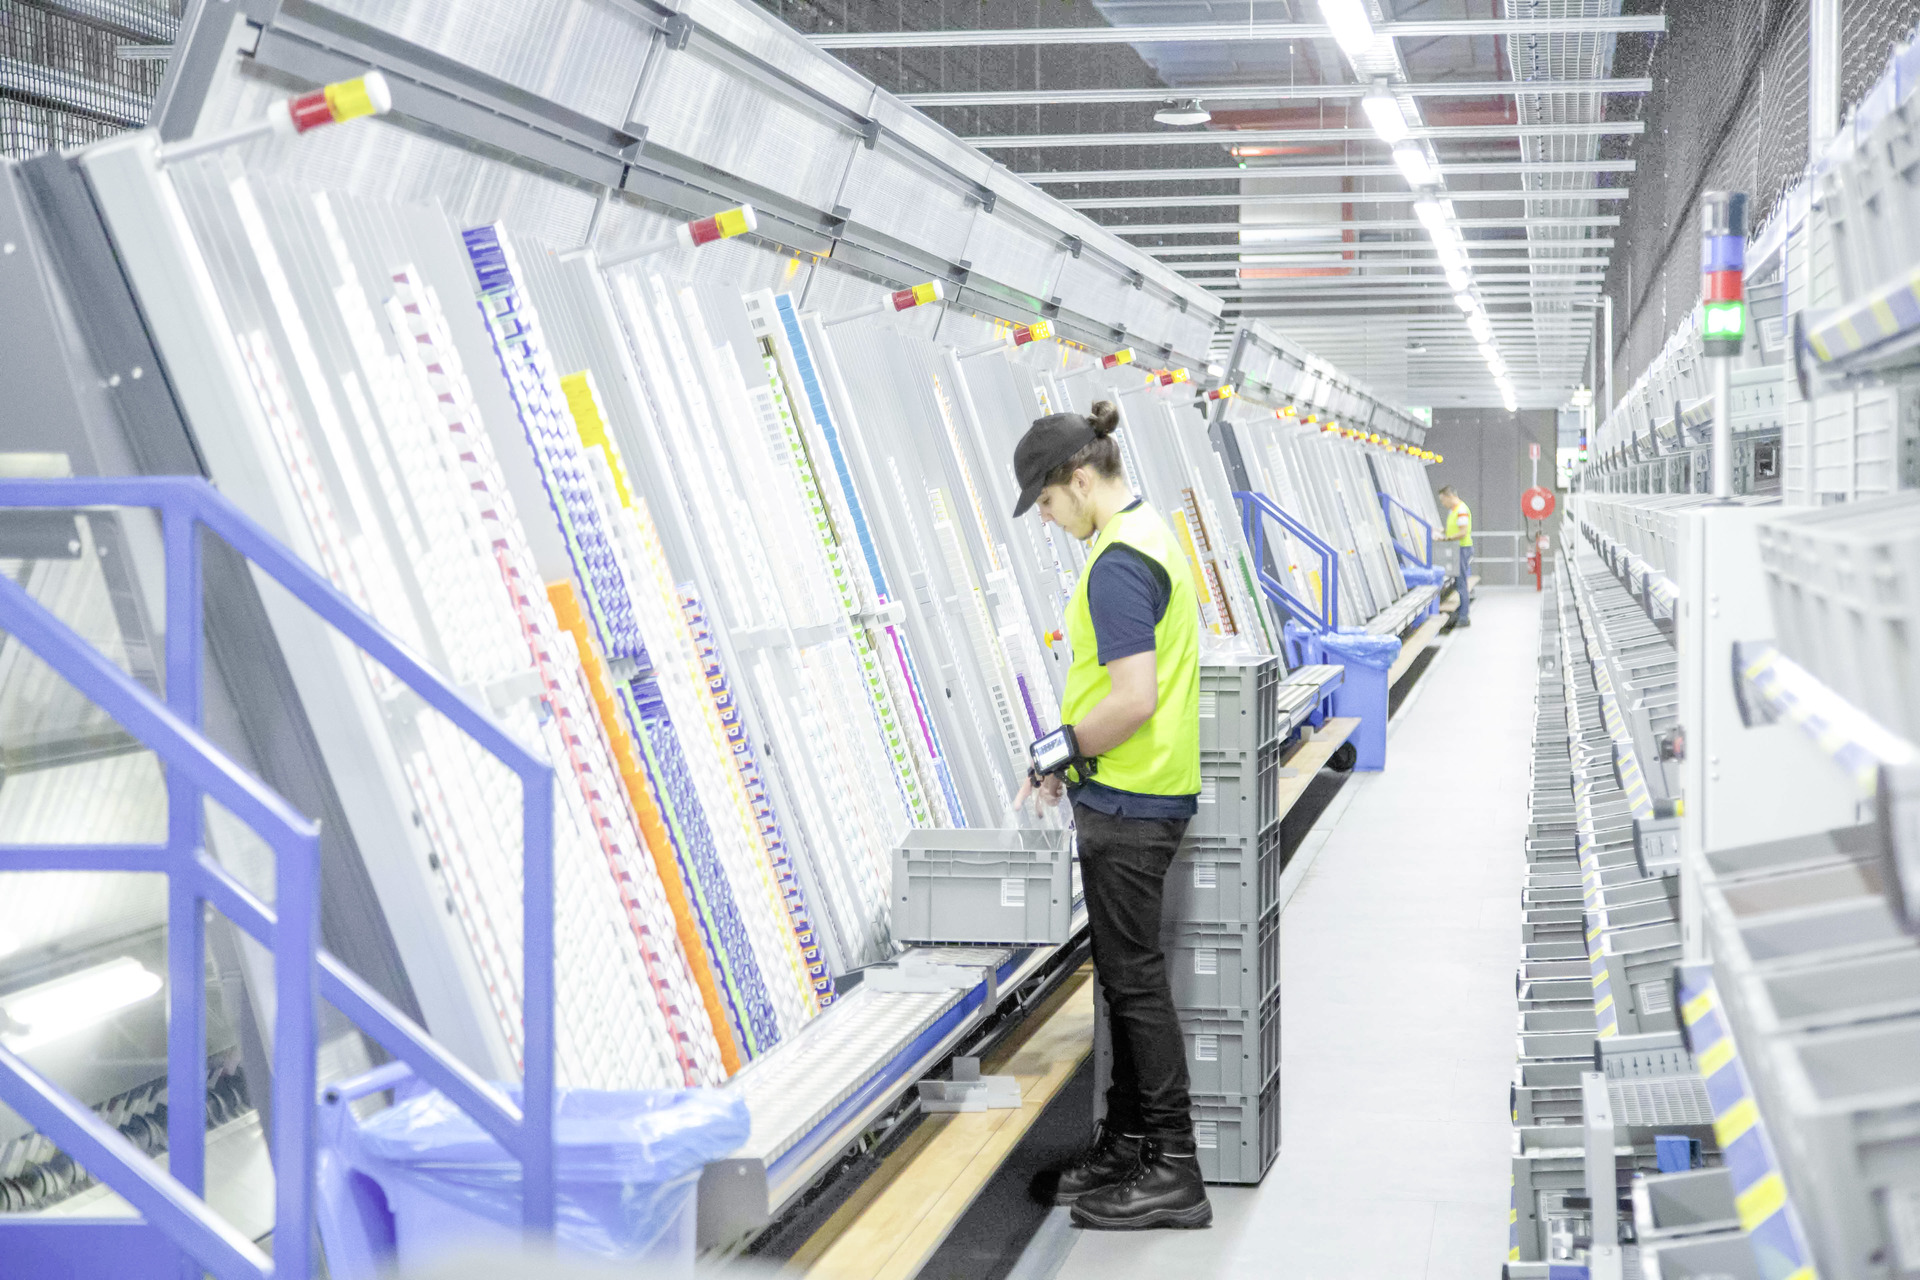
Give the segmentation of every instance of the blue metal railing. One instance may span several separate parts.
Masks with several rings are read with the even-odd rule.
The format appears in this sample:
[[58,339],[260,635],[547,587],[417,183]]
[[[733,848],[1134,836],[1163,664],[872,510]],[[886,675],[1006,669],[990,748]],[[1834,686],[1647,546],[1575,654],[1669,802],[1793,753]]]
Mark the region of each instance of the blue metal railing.
[[[524,1226],[531,1232],[550,1233],[554,1221],[553,772],[313,570],[201,479],[189,477],[139,478],[0,481],[0,508],[147,507],[160,512],[165,550],[165,703],[141,687],[7,576],[0,574],[0,625],[157,754],[165,769],[170,817],[165,845],[75,846],[0,845],[0,872],[63,871],[149,872],[168,876],[168,1168],[164,1171],[111,1126],[0,1044],[0,1099],[139,1211],[150,1229],[144,1242],[121,1220],[0,1220],[0,1258],[26,1253],[88,1259],[113,1275],[105,1260],[152,1248],[155,1229],[184,1256],[183,1274],[210,1272],[224,1280],[305,1279],[313,1274],[313,1173],[315,1152],[317,997],[323,997],[489,1131],[522,1165]],[[202,592],[200,534],[205,529],[224,540],[511,769],[523,785],[524,1109],[464,1065],[319,945],[319,828],[201,735]],[[204,1200],[206,1035],[203,904],[210,903],[271,951],[274,965],[273,1142],[276,1200],[272,1260],[210,1210]],[[217,800],[275,850],[276,902],[269,907],[220,867],[203,848],[203,799]],[[141,1270],[160,1271],[148,1255]]]
[[[1385,517],[1390,540],[1396,551],[1405,559],[1428,568],[1432,568],[1434,535],[1432,525],[1413,509],[1382,490],[1378,495]],[[1393,512],[1396,508],[1424,532],[1424,553],[1416,553],[1402,544],[1393,531]]]
[[[1244,531],[1261,587],[1270,598],[1280,603],[1295,619],[1319,632],[1337,631],[1339,626],[1339,557],[1335,550],[1303,523],[1282,509],[1265,494],[1251,491],[1235,491],[1233,495],[1240,506]],[[1283,583],[1266,570],[1266,531],[1263,518],[1279,523],[1285,531],[1306,545],[1320,559],[1320,599],[1317,606],[1301,600]]]

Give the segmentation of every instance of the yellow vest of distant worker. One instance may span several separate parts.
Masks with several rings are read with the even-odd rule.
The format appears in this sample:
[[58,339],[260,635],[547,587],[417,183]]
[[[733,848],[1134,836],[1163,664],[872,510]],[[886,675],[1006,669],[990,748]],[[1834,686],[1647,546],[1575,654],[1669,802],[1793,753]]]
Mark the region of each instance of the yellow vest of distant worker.
[[1198,612],[1191,571],[1167,524],[1146,504],[1115,514],[1098,536],[1067,607],[1065,621],[1072,657],[1062,704],[1062,721],[1077,724],[1111,689],[1110,676],[1098,657],[1098,642],[1088,601],[1088,585],[1099,557],[1115,544],[1126,544],[1163,568],[1171,589],[1168,605],[1154,630],[1158,700],[1155,712],[1129,739],[1098,757],[1096,782],[1123,791],[1156,795],[1191,795],[1200,792],[1198,705],[1199,681]]
[[1472,533],[1472,514],[1470,508],[1461,500],[1454,508],[1447,513],[1445,524],[1445,537],[1450,540],[1458,537],[1463,548],[1473,546]]

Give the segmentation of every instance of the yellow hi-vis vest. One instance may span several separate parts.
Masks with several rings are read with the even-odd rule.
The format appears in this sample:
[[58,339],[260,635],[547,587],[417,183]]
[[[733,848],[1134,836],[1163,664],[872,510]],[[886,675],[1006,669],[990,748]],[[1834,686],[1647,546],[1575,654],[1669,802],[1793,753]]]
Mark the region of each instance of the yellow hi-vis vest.
[[1197,794],[1201,788],[1199,753],[1199,615],[1191,571],[1168,525],[1145,503],[1114,515],[1098,536],[1066,609],[1065,621],[1072,657],[1060,714],[1064,723],[1078,723],[1111,689],[1110,676],[1098,658],[1098,642],[1088,601],[1088,587],[1094,566],[1109,547],[1123,543],[1160,565],[1170,585],[1170,599],[1154,631],[1158,701],[1154,714],[1123,743],[1098,757],[1094,781],[1107,787],[1138,794],[1180,796]]
[[1461,500],[1446,516],[1444,535],[1446,539],[1460,538],[1460,546],[1469,547],[1473,546],[1472,533],[1472,514],[1470,508]]

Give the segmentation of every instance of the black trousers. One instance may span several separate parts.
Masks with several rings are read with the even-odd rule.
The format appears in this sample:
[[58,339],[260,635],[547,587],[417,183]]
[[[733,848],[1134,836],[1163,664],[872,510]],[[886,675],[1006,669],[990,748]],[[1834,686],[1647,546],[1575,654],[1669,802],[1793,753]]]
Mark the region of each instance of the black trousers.
[[1192,1130],[1185,1048],[1171,993],[1168,964],[1160,943],[1164,882],[1187,824],[1186,819],[1168,821],[1115,817],[1075,803],[1077,838],[1094,964],[1104,995],[1113,1056],[1112,1080],[1107,1095],[1107,1122],[1118,1131],[1167,1139],[1190,1139]]

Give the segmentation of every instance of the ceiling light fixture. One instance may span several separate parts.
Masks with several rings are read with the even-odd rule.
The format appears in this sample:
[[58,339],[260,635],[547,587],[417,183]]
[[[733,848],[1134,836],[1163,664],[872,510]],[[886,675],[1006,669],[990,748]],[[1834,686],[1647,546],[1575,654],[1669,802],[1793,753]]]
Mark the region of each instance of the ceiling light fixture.
[[1411,138],[1410,128],[1398,100],[1387,87],[1386,81],[1377,81],[1362,99],[1362,107],[1377,137],[1391,147]]
[[1460,291],[1453,294],[1453,301],[1462,312],[1470,314],[1476,310],[1476,300],[1470,292]]
[[1209,123],[1212,114],[1201,106],[1198,99],[1189,99],[1184,107],[1170,101],[1153,116],[1154,121],[1161,124],[1173,126],[1191,126]]
[[163,980],[130,957],[123,957],[0,997],[0,1007],[9,1026],[3,1036],[6,1046],[18,1054],[29,1051],[106,1020],[116,1012],[147,999],[161,990]]
[[1351,58],[1362,57],[1371,51],[1376,35],[1364,0],[1319,0],[1322,15],[1339,47]]
[[1395,163],[1411,187],[1418,188],[1433,185],[1439,180],[1439,174],[1421,143],[1409,141],[1395,146],[1392,153]]

